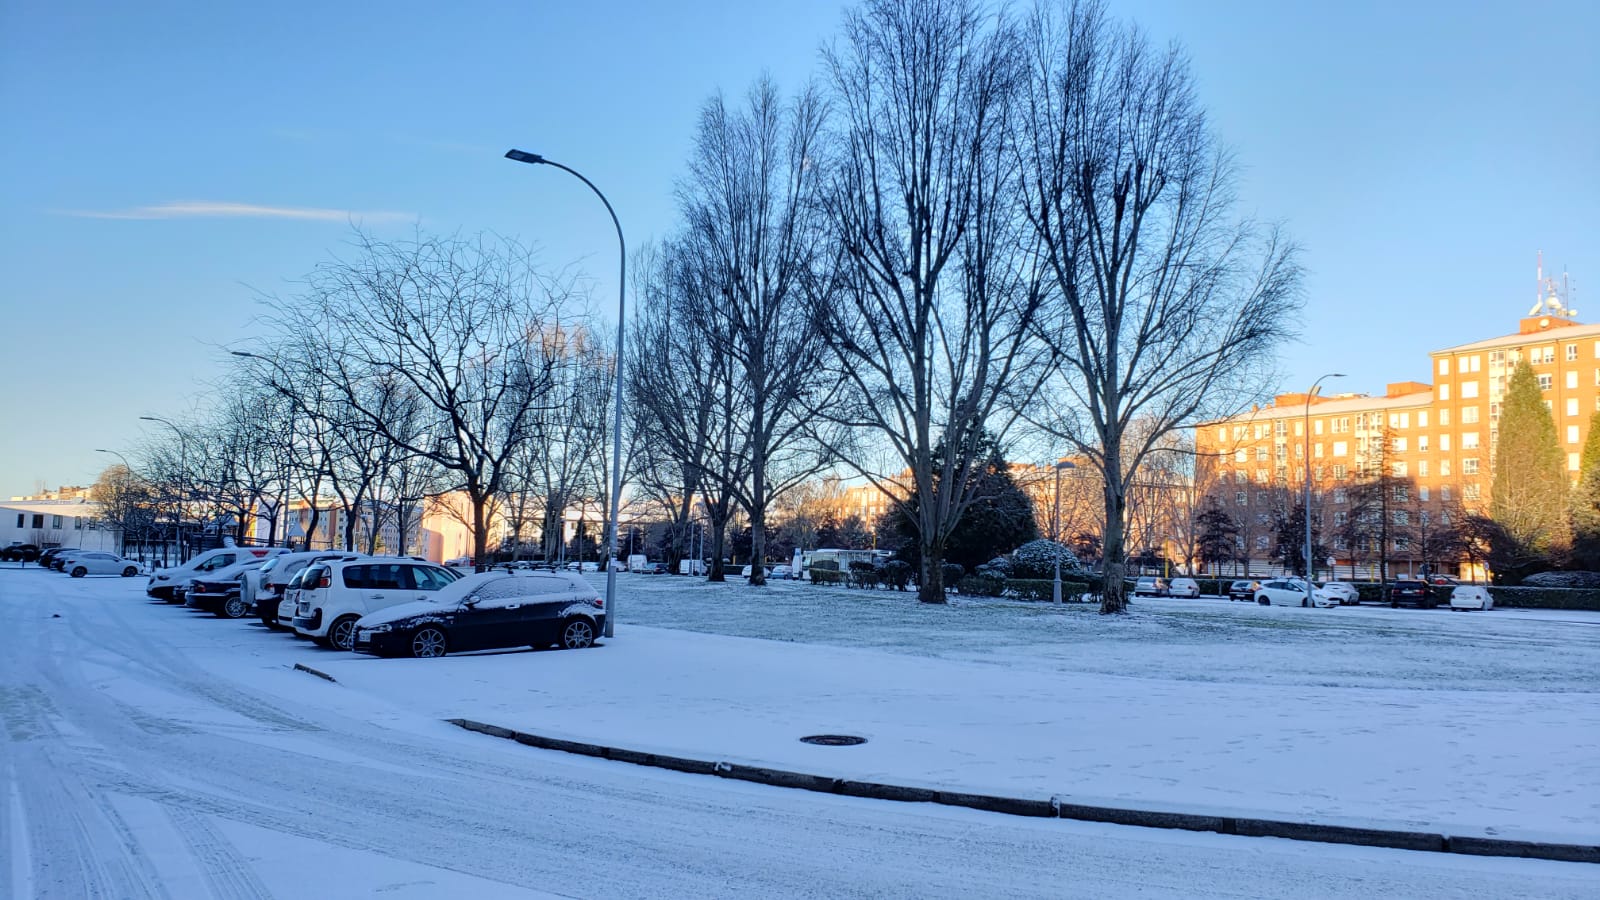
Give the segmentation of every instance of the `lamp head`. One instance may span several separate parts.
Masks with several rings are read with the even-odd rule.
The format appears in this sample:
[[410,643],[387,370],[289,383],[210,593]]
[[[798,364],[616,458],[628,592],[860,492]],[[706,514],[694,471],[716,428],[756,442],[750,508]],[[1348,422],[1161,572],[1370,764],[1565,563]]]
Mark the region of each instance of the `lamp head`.
[[235,350],[230,352],[233,356],[244,358],[259,358],[257,355],[247,351],[241,351]]
[[1073,469],[1077,468],[1076,464],[1068,460],[1062,460],[1055,463],[1055,468],[1059,471]]
[[506,151],[505,158],[515,161],[531,164],[542,164],[547,161],[540,155],[516,149]]

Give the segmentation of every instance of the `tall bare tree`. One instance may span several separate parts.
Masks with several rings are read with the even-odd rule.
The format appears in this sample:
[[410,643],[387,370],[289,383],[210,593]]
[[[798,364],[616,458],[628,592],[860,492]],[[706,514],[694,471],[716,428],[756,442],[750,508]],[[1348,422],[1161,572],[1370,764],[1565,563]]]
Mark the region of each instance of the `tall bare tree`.
[[826,332],[841,376],[851,388],[851,398],[818,411],[842,425],[867,430],[872,442],[886,444],[910,478],[868,466],[857,453],[850,465],[900,502],[912,499],[920,555],[919,600],[944,603],[942,564],[950,535],[980,490],[988,436],[1004,443],[1014,417],[1004,409],[1022,405],[1012,394],[1033,382],[1031,338],[1039,297],[1030,258],[1032,238],[1019,227],[1015,157],[1009,145],[1012,106],[1020,73],[1015,30],[1002,18],[988,16],[971,0],[870,0],[846,15],[843,42],[825,53],[841,121],[826,208],[842,259]]
[[1051,284],[1051,302],[1037,329],[1056,363],[1034,421],[1076,448],[1103,475],[1105,507],[1103,613],[1123,612],[1128,489],[1148,456],[1170,432],[1203,420],[1222,419],[1267,390],[1267,369],[1277,347],[1289,336],[1297,309],[1300,274],[1293,248],[1277,231],[1234,216],[1235,166],[1211,133],[1181,49],[1155,50],[1138,31],[1109,22],[1099,1],[1037,7],[1027,33],[1028,74],[1020,141],[1024,204]]
[[[758,563],[765,557],[765,523],[773,498],[816,472],[828,458],[809,437],[807,407],[826,403],[830,385],[820,364],[823,351],[819,314],[825,297],[826,240],[819,213],[824,174],[820,156],[825,105],[819,93],[808,89],[786,104],[772,80],[762,78],[751,87],[741,108],[731,108],[720,94],[704,105],[688,176],[679,187],[679,205],[686,224],[680,250],[693,255],[720,296],[715,302],[685,307],[690,326],[703,337],[706,352],[731,360],[738,401],[731,424],[745,434],[738,442],[748,459],[748,475],[726,485],[747,513],[752,527],[752,553]],[[764,584],[764,568],[752,568],[751,585]]]

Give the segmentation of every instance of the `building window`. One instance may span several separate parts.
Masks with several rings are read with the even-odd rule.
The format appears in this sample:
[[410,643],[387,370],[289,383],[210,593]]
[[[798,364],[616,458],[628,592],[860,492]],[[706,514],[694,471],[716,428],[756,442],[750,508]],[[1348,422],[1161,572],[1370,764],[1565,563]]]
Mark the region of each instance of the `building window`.
[[1263,512],[1257,514],[1256,519],[1256,523],[1259,525],[1265,525],[1269,523],[1269,517],[1267,513]]
[[1578,349],[1576,344],[1567,344],[1565,350],[1565,357],[1567,361],[1575,361],[1578,357]]
[[1567,389],[1576,389],[1578,386],[1577,370],[1568,370],[1565,374],[1565,382]]
[[1244,463],[1248,461],[1248,450],[1244,448],[1241,448],[1235,451],[1235,461],[1238,463]]
[[1257,550],[1266,550],[1268,546],[1268,537],[1263,535],[1264,536],[1257,536],[1255,543]]
[[1395,452],[1406,452],[1407,448],[1407,439],[1403,437],[1392,438],[1392,447]]
[[1553,363],[1555,358],[1554,347],[1553,345],[1541,348],[1542,356],[1542,363],[1547,364]]
[[1227,430],[1226,426],[1219,426],[1217,430],[1217,440],[1220,444],[1226,442],[1227,438]]
[[1440,450],[1443,452],[1449,452],[1451,449],[1451,440],[1449,434],[1442,434],[1440,437]]
[[1575,444],[1579,443],[1579,427],[1575,425],[1569,425],[1566,432],[1567,436],[1567,443],[1571,444]]
[[1461,408],[1461,424],[1476,424],[1479,420],[1479,408],[1475,406],[1470,406]]
[[1392,474],[1396,477],[1407,477],[1408,468],[1406,462],[1395,462],[1391,464]]
[[1350,430],[1350,417],[1340,417],[1332,420],[1332,427],[1331,429],[1333,433],[1344,433]]
[[1262,491],[1258,491],[1256,495],[1256,501],[1258,505],[1265,505],[1268,501],[1268,496],[1266,492]]
[[1268,482],[1268,473],[1266,469],[1255,469],[1255,478],[1257,483],[1264,484]]
[[[1319,436],[1323,434],[1324,423],[1322,419],[1318,419],[1313,421],[1313,434]],[[1600,383],[1600,369],[1597,369],[1597,383]]]
[[1287,424],[1285,420],[1279,420],[1274,423],[1273,433],[1277,437],[1285,437],[1287,432],[1286,429]]
[[1547,391],[1551,389],[1552,385],[1552,375],[1548,373],[1538,374],[1537,378],[1540,389]]
[[34,514],[32,517],[32,527],[35,529],[44,529],[44,518],[43,514]]
[[1426,434],[1420,437],[1419,435],[1417,449],[1421,452],[1425,452],[1429,450],[1429,438]]
[[17,528],[21,529],[25,527],[25,513],[17,513]]
[[1234,472],[1234,478],[1235,484],[1244,484],[1248,483],[1248,473],[1244,470],[1241,469]]
[[1439,411],[1439,425],[1442,427],[1448,427],[1450,424],[1450,411],[1447,409],[1443,409]]
[[1335,457],[1340,457],[1348,455],[1348,443],[1344,441],[1334,441],[1332,444],[1332,455]]
[[1294,423],[1294,436],[1299,437],[1304,437],[1304,420],[1296,420]]
[[[1406,510],[1392,510],[1392,523],[1398,526],[1408,526],[1410,521],[1409,512]],[[1400,541],[1397,538],[1397,544]]]
[[1314,444],[1313,455],[1314,457],[1319,459],[1323,457],[1324,453],[1324,446],[1321,442]]
[[1577,398],[1570,398],[1565,401],[1566,415],[1573,418],[1579,414],[1579,406]]
[[1236,491],[1235,498],[1236,496],[1236,504],[1242,506],[1248,505],[1248,492],[1244,491]]
[[[1442,459],[1439,465],[1439,475],[1442,477],[1448,477],[1451,473],[1451,461],[1448,459]],[[1448,486],[1440,488],[1444,499],[1448,499]]]
[[1463,499],[1467,501],[1477,501],[1481,499],[1480,486],[1474,483],[1463,486]]
[[1260,445],[1255,448],[1255,457],[1257,461],[1265,461],[1268,457],[1268,448],[1264,445]]
[[[1426,486],[1419,486],[1418,491],[1418,497],[1420,502],[1427,502],[1430,498],[1430,488]],[[1421,515],[1423,524],[1427,524],[1427,513],[1424,511]]]
[[83,518],[79,516],[74,518],[74,530],[82,530],[83,526]]
[[[1450,366],[1448,358],[1442,358],[1438,360],[1438,374],[1442,376],[1446,376],[1450,374]],[[1597,357],[1600,357],[1600,342],[1597,342]]]
[[1568,469],[1572,472],[1576,472],[1580,470],[1580,454],[1573,452],[1568,452]]
[[1440,400],[1448,401],[1450,398],[1450,385],[1446,383],[1438,385],[1438,387]]
[[1463,450],[1474,450],[1479,448],[1479,432],[1463,432],[1461,436],[1462,438],[1461,445]]
[[1467,476],[1478,475],[1478,459],[1474,457],[1469,457],[1462,460],[1462,474]]
[[[1429,474],[1429,460],[1420,460],[1418,463],[1418,477],[1426,478]],[[1426,488],[1422,489],[1425,493]]]
[[1336,511],[1334,514],[1334,522],[1335,526],[1342,526],[1346,524],[1347,518],[1347,513],[1343,511]]
[[1334,481],[1343,481],[1346,477],[1346,466],[1341,464],[1337,464],[1332,467]]
[[63,526],[63,517],[59,515],[52,515],[52,529],[61,529]]
[[1342,488],[1335,488],[1332,493],[1333,503],[1337,505],[1341,505],[1347,503],[1347,492]]
[[1478,397],[1479,393],[1479,382],[1475,381],[1469,381],[1461,383],[1461,399],[1470,399]]
[[1314,468],[1314,479],[1320,482],[1324,477],[1324,466],[1319,465]]

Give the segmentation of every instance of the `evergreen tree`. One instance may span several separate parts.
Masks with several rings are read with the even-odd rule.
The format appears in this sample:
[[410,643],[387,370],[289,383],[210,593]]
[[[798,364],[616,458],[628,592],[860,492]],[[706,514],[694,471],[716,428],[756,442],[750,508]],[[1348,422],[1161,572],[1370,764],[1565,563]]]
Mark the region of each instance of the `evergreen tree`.
[[[981,440],[984,452],[973,476],[974,500],[959,519],[946,542],[945,562],[958,564],[969,571],[1038,537],[1032,499],[1015,482],[993,436],[985,434]],[[914,564],[918,563],[915,525],[919,498],[914,494],[903,503],[896,503],[886,512],[879,527],[878,540],[881,549],[899,545],[898,556]],[[935,459],[942,461],[944,446],[943,441],[935,448]]]
[[1206,498],[1205,509],[1196,516],[1198,554],[1203,564],[1211,571],[1216,571],[1220,564],[1235,560],[1239,553],[1237,544],[1241,532],[1239,526],[1222,506],[1214,495]]
[[1581,477],[1573,496],[1571,515],[1573,534],[1573,562],[1576,567],[1591,570],[1600,569],[1600,411],[1591,416],[1587,440],[1581,457]]
[[1491,567],[1513,584],[1524,575],[1551,566],[1570,548],[1571,530],[1569,515],[1570,484],[1566,471],[1565,458],[1558,441],[1555,423],[1530,364],[1522,359],[1512,374],[1500,417],[1490,512],[1502,535],[1491,549]]

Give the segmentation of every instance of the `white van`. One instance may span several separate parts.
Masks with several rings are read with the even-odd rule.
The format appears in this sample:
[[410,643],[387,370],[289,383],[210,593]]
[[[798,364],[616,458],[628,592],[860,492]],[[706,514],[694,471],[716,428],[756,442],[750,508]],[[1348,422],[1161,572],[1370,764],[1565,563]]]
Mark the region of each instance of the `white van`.
[[155,571],[147,583],[146,592],[148,596],[171,602],[179,602],[178,590],[186,591],[196,577],[230,566],[250,556],[261,559],[288,553],[288,548],[276,547],[237,547],[229,546],[218,548],[201,553],[180,566]]

